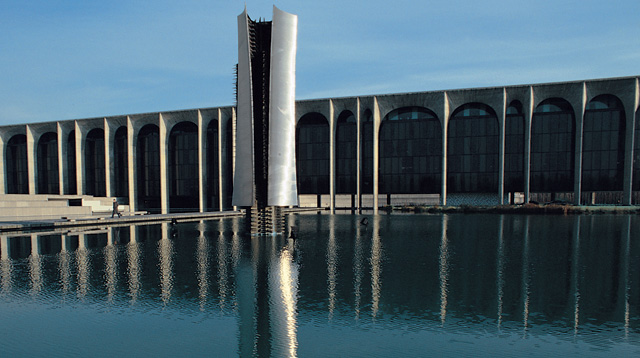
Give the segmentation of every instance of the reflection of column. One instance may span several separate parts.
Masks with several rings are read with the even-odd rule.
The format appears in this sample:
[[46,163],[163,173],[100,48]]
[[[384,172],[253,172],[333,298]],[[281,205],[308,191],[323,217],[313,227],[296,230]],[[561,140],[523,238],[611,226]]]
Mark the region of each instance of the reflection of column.
[[89,254],[87,248],[87,239],[86,235],[82,233],[78,235],[79,245],[78,249],[76,252],[77,278],[78,283],[78,297],[82,298],[85,297],[88,292],[90,263]]
[[40,238],[35,234],[31,234],[31,254],[29,258],[29,273],[31,284],[31,293],[35,294],[41,291],[43,284],[41,262],[40,256],[41,252],[40,246]]
[[140,281],[140,250],[138,242],[136,240],[137,227],[132,225],[130,228],[130,240],[127,246],[128,274],[129,274],[128,281],[129,291],[132,303],[136,302],[140,289],[141,284]]
[[504,279],[504,215],[501,215],[499,222],[499,239],[497,259],[497,277],[498,299],[498,327],[500,327],[502,322],[504,291],[505,280]]
[[622,269],[624,273],[624,316],[625,338],[628,338],[629,334],[630,324],[630,292],[631,288],[630,271],[630,254],[631,220],[631,216],[627,214],[625,228],[623,231],[623,262]]
[[200,309],[204,310],[208,295],[209,279],[208,275],[209,273],[209,248],[208,241],[205,235],[205,224],[201,220],[198,224],[199,235],[197,245],[197,259],[198,281],[200,305]]
[[119,228],[107,228],[107,237],[108,245],[104,248],[105,264],[105,283],[107,291],[107,301],[112,303],[115,292],[117,280],[117,247],[113,245],[114,240],[114,236],[118,236],[118,232],[114,232],[114,230],[119,230]]
[[217,256],[218,278],[218,289],[219,301],[221,309],[223,309],[226,303],[226,298],[228,287],[227,257],[226,244],[222,230],[218,230],[220,231],[218,238],[217,247]]
[[173,251],[173,244],[169,237],[169,228],[167,223],[163,222],[161,225],[162,237],[158,244],[159,255],[160,259],[160,269],[161,295],[164,304],[166,305],[170,300],[173,283],[172,261]]
[[337,264],[338,258],[338,249],[335,236],[335,216],[331,215],[329,218],[329,231],[330,229],[327,251],[327,272],[328,292],[329,302],[328,306],[329,312],[329,319],[332,319],[335,307],[336,295]]
[[[246,259],[238,261],[235,272],[236,280],[236,298],[238,303],[239,331],[239,357],[251,357],[257,355],[257,333],[256,310],[256,303],[255,256],[250,259]],[[254,238],[252,241],[259,241]]]
[[0,250],[2,251],[2,255],[0,259],[0,280],[2,289],[2,293],[9,293],[12,288],[12,273],[13,269],[9,254],[10,250],[10,240],[5,234],[0,237]]
[[525,332],[526,333],[528,329],[529,307],[530,293],[530,284],[529,261],[529,235],[530,219],[527,215],[525,222],[525,231],[523,251],[523,260],[522,258],[523,266],[522,278],[523,290],[522,296],[523,298],[523,324]]
[[297,357],[297,313],[298,279],[298,265],[293,262],[293,240],[291,240],[286,248],[280,253],[269,257],[273,261],[270,266],[271,268],[269,277],[270,307],[272,346],[271,355],[279,357]]
[[446,319],[448,300],[448,290],[449,268],[449,259],[448,238],[447,234],[448,226],[448,215],[444,214],[442,217],[442,223],[441,242],[439,250],[439,271],[440,293],[440,314],[441,324],[445,323]]
[[361,293],[361,286],[363,275],[363,262],[362,231],[362,225],[356,224],[356,235],[354,247],[353,269],[354,273],[354,293],[355,297],[354,301],[355,309],[355,317],[357,321],[360,315]]
[[[231,255],[232,259],[232,263],[234,268],[239,264],[241,257],[241,245],[239,233],[240,223],[240,219],[237,217],[235,217],[231,219],[232,221],[232,234],[231,245],[232,251]],[[223,219],[219,221],[220,228],[220,232],[224,231]]]
[[571,281],[571,288],[574,298],[574,334],[577,334],[579,325],[580,299],[579,281],[580,277],[580,267],[579,263],[580,259],[580,231],[581,217],[579,216],[575,216],[574,225],[572,252]]
[[374,319],[377,316],[379,305],[381,290],[381,278],[382,270],[381,266],[382,256],[382,246],[380,238],[380,215],[373,215],[373,231],[371,253],[371,267],[372,301],[372,315]]
[[71,285],[71,262],[70,255],[71,255],[68,251],[69,242],[72,238],[67,235],[62,235],[61,239],[62,245],[62,249],[59,255],[58,263],[58,267],[60,275],[61,285],[61,289],[64,294],[68,293],[70,289]]

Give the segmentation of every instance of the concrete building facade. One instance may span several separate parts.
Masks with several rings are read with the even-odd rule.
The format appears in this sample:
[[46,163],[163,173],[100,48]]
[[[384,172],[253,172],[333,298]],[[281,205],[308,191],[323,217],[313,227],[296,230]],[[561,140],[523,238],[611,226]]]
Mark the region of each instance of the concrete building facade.
[[[300,206],[315,206],[331,208],[376,208],[397,204],[495,204],[534,200],[541,201],[562,200],[583,204],[637,204],[640,197],[640,126],[637,122],[640,99],[639,76],[556,83],[321,99],[296,101],[296,170]],[[236,108],[222,107],[4,126],[0,127],[0,193],[12,194],[86,195],[116,197],[134,211],[168,212],[224,210],[231,207],[236,147]]]

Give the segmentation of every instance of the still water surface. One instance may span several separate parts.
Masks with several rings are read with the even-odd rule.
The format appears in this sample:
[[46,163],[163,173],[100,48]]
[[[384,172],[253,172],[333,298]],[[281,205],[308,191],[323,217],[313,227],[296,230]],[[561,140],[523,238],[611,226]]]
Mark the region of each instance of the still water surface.
[[609,357],[640,356],[640,218],[633,216],[393,215],[368,216],[369,225],[360,225],[361,215],[289,215],[287,224],[298,228],[296,241],[283,236],[253,237],[244,233],[242,218],[206,222],[113,227],[84,232],[0,236],[0,357],[36,356],[59,357],[79,356],[116,357],[122,356],[401,357],[484,356],[488,357],[553,356]]

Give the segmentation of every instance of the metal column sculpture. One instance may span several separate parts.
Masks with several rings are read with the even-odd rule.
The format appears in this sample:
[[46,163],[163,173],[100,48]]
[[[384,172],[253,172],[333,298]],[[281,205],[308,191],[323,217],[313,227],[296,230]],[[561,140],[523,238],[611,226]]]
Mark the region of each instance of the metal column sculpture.
[[285,231],[281,207],[298,205],[295,157],[295,63],[297,28],[297,16],[281,11],[274,6],[272,22],[254,21],[248,17],[246,10],[238,17],[238,46],[236,156],[234,175],[234,184],[232,204],[246,209],[254,233],[279,233]]

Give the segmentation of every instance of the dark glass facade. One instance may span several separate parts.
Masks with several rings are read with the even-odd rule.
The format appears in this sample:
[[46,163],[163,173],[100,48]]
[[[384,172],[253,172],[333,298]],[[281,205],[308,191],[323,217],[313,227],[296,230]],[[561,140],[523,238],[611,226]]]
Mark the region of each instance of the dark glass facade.
[[74,195],[77,194],[77,181],[76,164],[75,131],[71,131],[68,137],[67,146],[67,179],[66,194],[70,194]]
[[381,125],[380,134],[379,158],[380,162],[380,193],[385,194],[432,193],[439,193],[441,189],[442,157],[442,134],[440,122],[437,117],[432,111],[419,107],[407,107],[392,111],[384,119]]
[[199,209],[198,180],[198,149],[197,126],[191,122],[183,122],[176,125],[172,130],[169,137],[169,196],[170,207],[173,212],[182,211],[193,211]]
[[114,195],[120,197],[128,198],[128,157],[127,134],[127,128],[123,126],[116,130],[114,141],[114,155],[113,166],[115,183],[112,183],[114,190]]
[[625,117],[624,110],[621,103],[615,96],[598,96],[587,105],[584,118],[582,168],[582,191],[621,191],[623,186],[624,169]]
[[302,117],[297,124],[296,133],[296,158],[297,176],[298,194],[329,194],[329,127],[328,122],[325,117],[317,113],[311,113]]
[[37,150],[37,180],[38,188],[37,192],[40,194],[59,194],[60,189],[59,184],[58,159],[58,146],[57,133],[49,132],[42,135],[38,141]]
[[549,193],[560,192],[573,192],[574,179],[575,127],[574,113],[569,103],[564,100],[554,98],[542,102],[534,111],[531,130],[531,175],[530,188],[531,192],[545,192]]
[[160,170],[159,147],[159,130],[157,126],[150,124],[144,126],[139,132],[137,140],[137,172],[138,208],[156,213],[160,211]]
[[362,119],[361,145],[362,165],[361,192],[364,194],[373,194],[373,150],[374,146],[373,129],[373,118],[370,110],[366,110]]
[[498,122],[494,111],[486,105],[475,103],[462,106],[454,112],[448,125],[447,143],[447,192],[452,193],[489,193],[498,191],[499,148],[498,131]]
[[87,136],[85,144],[85,184],[84,192],[88,195],[101,196],[106,196],[105,162],[104,130],[96,128],[90,131]]
[[336,130],[336,159],[335,163],[336,167],[336,194],[355,194],[357,190],[356,186],[357,176],[357,125],[355,117],[351,111],[344,111],[338,118]]
[[25,135],[16,135],[11,138],[7,144],[5,161],[6,169],[7,185],[6,190],[8,194],[29,194],[29,189],[28,184],[29,180],[28,175],[27,150],[26,137]]
[[505,139],[504,178],[505,192],[520,192],[524,191],[524,147],[525,143],[524,116],[522,113],[522,108],[521,103],[517,102],[510,105],[507,109],[505,131]]
[[210,209],[219,209],[219,159],[218,155],[219,151],[218,134],[218,121],[212,119],[207,128],[207,193],[208,197],[206,206]]

